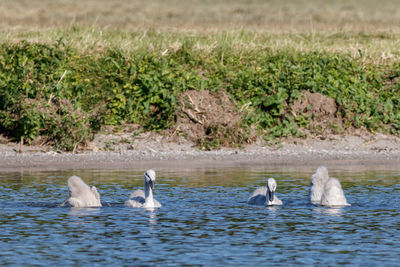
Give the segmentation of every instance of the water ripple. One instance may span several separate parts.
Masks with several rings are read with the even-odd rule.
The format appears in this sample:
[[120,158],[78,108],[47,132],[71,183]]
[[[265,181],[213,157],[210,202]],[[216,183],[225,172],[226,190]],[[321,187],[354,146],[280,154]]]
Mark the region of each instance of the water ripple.
[[[142,184],[141,171],[108,171],[103,174],[99,171],[93,171],[99,178],[86,172],[76,174],[87,178],[101,191],[104,207],[80,209],[68,208],[57,206],[67,197],[66,180],[70,172],[57,172],[10,176],[2,174],[0,184],[0,265],[15,264],[46,265],[54,263],[66,265],[129,265],[202,264],[206,265],[273,264],[320,264],[325,265],[340,264],[373,265],[378,264],[397,265],[400,252],[397,238],[400,234],[400,191],[398,174],[378,173],[347,174],[342,186],[352,206],[340,208],[327,208],[310,205],[307,200],[309,175],[259,170],[214,169],[179,172],[168,172],[165,177],[160,172],[156,191],[157,199],[163,204],[163,208],[152,211],[128,208],[123,204],[130,192]],[[245,202],[255,187],[265,184],[265,178],[272,175],[278,178],[278,195],[286,204],[278,207],[250,206]]]

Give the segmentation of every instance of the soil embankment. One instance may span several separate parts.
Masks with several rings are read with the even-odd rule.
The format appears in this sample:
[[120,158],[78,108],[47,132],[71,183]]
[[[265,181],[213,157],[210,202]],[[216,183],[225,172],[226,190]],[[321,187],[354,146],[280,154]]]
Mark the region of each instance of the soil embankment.
[[[392,169],[398,168],[400,161],[400,139],[396,137],[383,135],[345,136],[333,135],[328,139],[323,140],[313,139],[293,139],[284,141],[278,145],[272,146],[263,146],[256,144],[250,145],[243,148],[227,148],[209,151],[202,151],[195,147],[193,143],[181,139],[181,142],[171,142],[165,137],[152,133],[142,133],[128,142],[117,142],[127,138],[123,134],[117,135],[98,135],[92,145],[98,148],[91,151],[76,153],[59,153],[52,151],[49,147],[31,146],[24,147],[23,154],[18,153],[19,146],[15,143],[0,144],[0,171],[50,170],[69,169],[151,168],[190,168],[210,166],[220,167],[227,166],[231,167],[249,165],[262,165],[268,168],[279,167],[292,168],[304,171],[322,164],[343,169],[359,170]],[[109,151],[101,151],[100,147],[109,144],[109,140],[114,140]]]

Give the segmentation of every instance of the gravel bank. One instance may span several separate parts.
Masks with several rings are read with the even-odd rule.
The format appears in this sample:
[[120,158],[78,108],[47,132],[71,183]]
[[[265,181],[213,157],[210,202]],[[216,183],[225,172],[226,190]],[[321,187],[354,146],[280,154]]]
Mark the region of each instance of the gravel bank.
[[315,139],[303,139],[286,141],[274,146],[251,145],[241,149],[224,149],[212,151],[201,151],[188,142],[170,143],[165,138],[158,136],[151,136],[135,140],[127,146],[126,144],[118,145],[112,148],[114,151],[102,151],[98,150],[80,153],[58,153],[43,147],[24,147],[22,154],[18,153],[18,144],[12,143],[0,145],[0,171],[5,172],[27,170],[92,169],[139,168],[183,168],[264,165],[270,167],[290,166],[295,169],[315,167],[322,164],[343,169],[395,169],[400,167],[400,138],[379,134],[364,136],[332,136],[325,140]]

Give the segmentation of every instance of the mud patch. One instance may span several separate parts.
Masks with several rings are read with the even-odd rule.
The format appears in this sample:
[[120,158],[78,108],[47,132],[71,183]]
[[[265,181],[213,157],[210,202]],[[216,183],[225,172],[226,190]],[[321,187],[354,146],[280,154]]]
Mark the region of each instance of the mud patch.
[[234,102],[232,102],[227,94],[223,93],[216,94],[206,90],[200,91],[190,90],[184,92],[180,97],[178,103],[178,107],[176,115],[176,125],[173,131],[174,135],[182,136],[198,145],[204,149],[210,149],[225,146],[231,147],[250,142],[250,135],[242,123],[242,118],[243,114],[240,113]]
[[309,127],[313,132],[326,134],[331,133],[338,133],[343,131],[342,119],[338,111],[337,106],[334,99],[326,96],[319,93],[313,93],[306,91],[293,103],[292,108],[292,112],[295,117],[303,115],[311,119]]

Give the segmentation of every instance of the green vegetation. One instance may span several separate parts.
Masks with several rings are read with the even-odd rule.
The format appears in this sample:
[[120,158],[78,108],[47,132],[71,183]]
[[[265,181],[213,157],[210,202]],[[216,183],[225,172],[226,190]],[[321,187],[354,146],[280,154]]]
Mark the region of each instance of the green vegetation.
[[[308,128],[311,119],[308,115],[292,116],[291,105],[306,91],[322,94],[334,98],[345,129],[364,127],[371,131],[380,131],[398,134],[400,130],[399,63],[395,59],[388,61],[360,52],[356,54],[332,50],[328,44],[321,49],[294,49],[290,47],[269,47],[265,45],[272,36],[238,32],[234,34],[219,33],[211,35],[171,34],[148,32],[122,33],[108,32],[100,45],[92,39],[76,43],[77,38],[52,40],[44,42],[23,41],[28,36],[16,38],[23,40],[14,42],[2,41],[0,45],[0,132],[17,141],[22,137],[28,141],[44,135],[48,142],[63,150],[74,150],[78,144],[87,141],[104,125],[122,125],[128,123],[138,123],[146,130],[160,130],[173,127],[175,122],[175,113],[179,96],[185,90],[209,90],[215,92],[227,92],[245,114],[242,123],[265,133],[268,138],[295,135],[300,135],[300,128]],[[73,27],[72,32],[57,32],[61,36],[77,36],[80,30]],[[381,36],[372,35],[370,39],[398,39],[391,35]],[[329,42],[329,38],[322,37],[319,42]],[[114,43],[105,43],[106,38],[113,39]],[[207,143],[221,143],[217,140],[207,140]],[[123,40],[118,46],[115,40]],[[338,36],[338,40],[349,37]],[[361,41],[365,37],[355,36]]]

